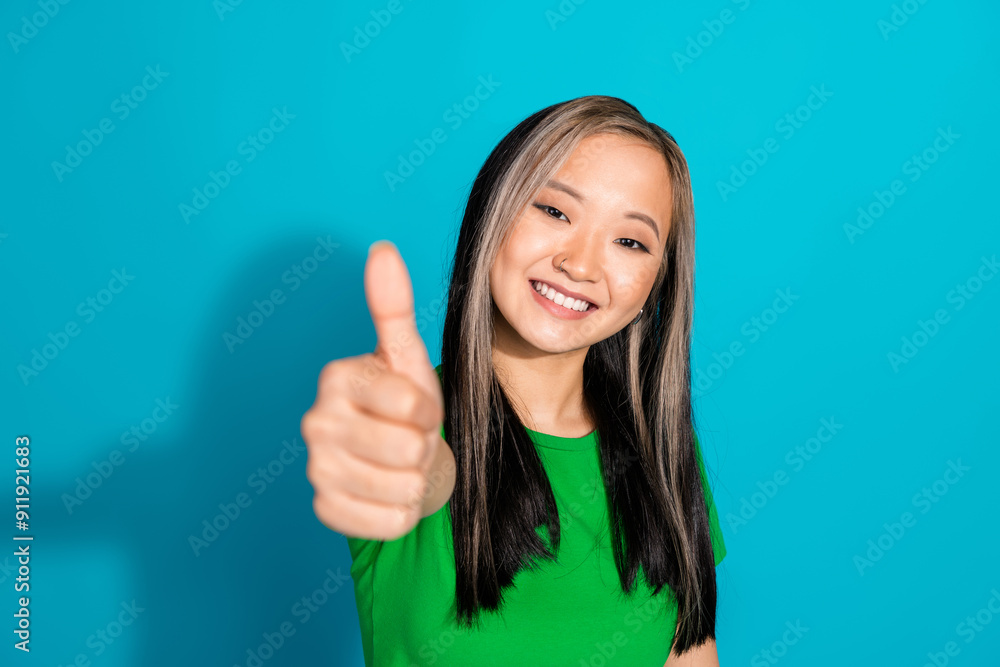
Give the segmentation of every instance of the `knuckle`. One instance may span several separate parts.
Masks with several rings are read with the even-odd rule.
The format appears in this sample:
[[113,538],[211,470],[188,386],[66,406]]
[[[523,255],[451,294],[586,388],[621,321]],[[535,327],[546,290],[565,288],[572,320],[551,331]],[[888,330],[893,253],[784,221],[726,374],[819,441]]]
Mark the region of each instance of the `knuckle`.
[[312,486],[317,490],[325,487],[328,481],[327,474],[322,465],[318,457],[314,456],[310,456],[307,460],[306,467],[306,476]]
[[424,459],[427,453],[428,446],[424,439],[421,435],[410,430],[402,437],[399,457],[402,463],[411,467],[417,467]]
[[335,428],[336,420],[327,415],[311,410],[310,409],[303,417],[300,423],[300,430],[306,442],[307,446],[313,447],[318,443],[329,439]]
[[338,385],[343,377],[345,369],[341,360],[334,360],[326,364],[321,370],[319,378],[319,385],[321,389],[332,388]]
[[314,495],[313,508],[315,515],[327,526],[333,528],[338,511],[338,507],[334,500],[328,495],[318,493]]
[[317,453],[308,456],[306,463],[306,471],[307,479],[315,486],[319,485],[321,482],[325,481],[326,473],[321,454]]
[[318,423],[318,427],[322,434],[322,440],[324,443],[336,446],[340,446],[346,438],[350,437],[352,428],[353,421],[345,416],[338,414],[337,415],[325,414]]
[[367,499],[378,498],[373,481],[370,477],[363,475],[354,475],[352,478],[352,494]]
[[415,507],[404,507],[399,509],[398,516],[398,525],[402,535],[404,534],[413,528],[419,520],[419,504]]
[[418,503],[423,498],[427,485],[427,481],[425,477],[418,473],[408,474],[404,487],[408,506],[412,506],[414,503]]
[[390,497],[391,491],[388,483],[389,477],[381,471],[377,472],[373,469],[368,469],[361,480],[369,497],[376,498],[384,502]]
[[414,421],[418,415],[422,402],[422,398],[419,392],[416,388],[411,386],[401,398],[401,405],[402,413],[408,421]]
[[318,385],[318,394],[322,397],[336,397],[347,394],[358,392],[369,384],[359,371],[362,362],[354,357],[332,360],[324,366],[320,373]]
[[332,451],[319,451],[307,458],[306,467],[307,478],[314,487],[327,489],[339,487],[344,473],[344,468]]
[[318,416],[311,408],[303,416],[300,421],[300,432],[308,445],[311,444],[315,437]]
[[396,505],[391,509],[386,511],[385,521],[387,533],[394,535],[400,536],[408,532],[410,517],[408,508],[400,505]]

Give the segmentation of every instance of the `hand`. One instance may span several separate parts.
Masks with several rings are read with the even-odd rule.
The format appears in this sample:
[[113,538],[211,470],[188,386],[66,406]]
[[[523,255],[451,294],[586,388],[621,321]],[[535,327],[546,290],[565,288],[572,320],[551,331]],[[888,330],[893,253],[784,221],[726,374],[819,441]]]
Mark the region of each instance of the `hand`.
[[316,400],[301,420],[301,431],[308,450],[307,476],[315,491],[313,509],[323,524],[344,535],[368,539],[391,540],[407,534],[424,515],[424,500],[431,491],[427,483],[431,472],[448,459],[454,469],[452,452],[440,434],[445,411],[440,381],[416,327],[413,292],[407,268],[394,245],[382,240],[370,246],[364,276],[366,298],[378,339],[374,353],[330,361],[321,371]]

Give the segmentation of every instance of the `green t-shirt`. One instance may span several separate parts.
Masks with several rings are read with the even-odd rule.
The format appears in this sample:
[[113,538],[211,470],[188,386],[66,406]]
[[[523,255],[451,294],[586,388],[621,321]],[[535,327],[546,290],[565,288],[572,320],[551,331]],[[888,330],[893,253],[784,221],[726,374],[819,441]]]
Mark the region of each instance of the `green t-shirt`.
[[[614,561],[596,431],[581,438],[558,437],[526,429],[535,443],[553,491],[561,523],[561,542],[557,562],[542,561],[538,571],[521,570],[505,593],[501,613],[482,611],[483,627],[470,630],[458,625],[452,611],[456,577],[449,503],[421,521],[405,536],[388,542],[347,537],[353,561],[350,571],[354,582],[366,667],[461,666],[574,666],[591,664],[663,667],[676,631],[677,605],[667,603],[665,587],[655,598],[641,573],[631,598],[625,598]],[[709,512],[710,532],[716,566],[727,553],[697,440],[696,451]]]

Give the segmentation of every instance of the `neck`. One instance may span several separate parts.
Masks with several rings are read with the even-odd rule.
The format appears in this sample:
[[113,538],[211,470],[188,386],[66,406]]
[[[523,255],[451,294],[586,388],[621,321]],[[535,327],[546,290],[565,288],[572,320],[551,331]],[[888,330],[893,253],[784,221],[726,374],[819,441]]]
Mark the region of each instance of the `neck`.
[[[519,336],[511,337],[498,326],[493,346],[493,361],[497,376],[517,414],[526,427],[539,432],[566,437],[581,437],[590,433],[595,427],[586,407],[583,394],[583,363],[589,347],[560,353],[549,353],[527,345]],[[515,337],[521,344],[514,342]]]

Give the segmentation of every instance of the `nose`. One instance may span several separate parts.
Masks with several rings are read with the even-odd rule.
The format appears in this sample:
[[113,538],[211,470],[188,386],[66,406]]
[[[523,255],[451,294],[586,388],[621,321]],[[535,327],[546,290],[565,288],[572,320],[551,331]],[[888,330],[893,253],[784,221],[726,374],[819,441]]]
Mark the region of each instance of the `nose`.
[[562,252],[557,252],[553,257],[553,267],[558,274],[560,263],[562,271],[570,279],[577,282],[595,282],[600,279],[601,271],[601,252],[599,247],[600,241],[592,235],[577,234],[571,238],[567,236]]

